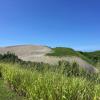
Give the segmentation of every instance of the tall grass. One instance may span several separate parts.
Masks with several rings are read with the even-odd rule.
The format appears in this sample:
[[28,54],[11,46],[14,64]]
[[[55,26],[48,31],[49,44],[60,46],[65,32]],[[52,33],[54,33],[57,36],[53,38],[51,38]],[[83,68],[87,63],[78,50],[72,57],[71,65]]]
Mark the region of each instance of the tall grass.
[[[67,72],[69,70],[71,74],[69,75],[64,74],[64,70],[65,71],[63,67],[60,68],[60,70],[55,70],[57,71],[45,69],[45,71],[32,70],[30,69],[21,68],[21,66],[17,64],[9,64],[1,63],[0,66],[2,76],[4,79],[8,84],[11,89],[15,91],[20,95],[27,97],[27,100],[100,100],[100,83],[94,81],[88,80],[88,78],[80,76],[81,75],[72,74],[72,71],[67,68]],[[63,66],[62,64],[60,65],[59,63],[59,66]],[[79,72],[75,72],[73,73],[77,73]],[[96,80],[98,80],[97,78]]]

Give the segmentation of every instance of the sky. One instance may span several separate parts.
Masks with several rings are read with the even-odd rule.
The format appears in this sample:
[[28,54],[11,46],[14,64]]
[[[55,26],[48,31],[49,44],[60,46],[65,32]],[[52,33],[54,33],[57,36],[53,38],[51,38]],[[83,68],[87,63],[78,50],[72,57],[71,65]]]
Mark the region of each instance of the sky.
[[0,0],[0,46],[18,45],[27,44],[40,45],[44,45],[52,47],[69,47],[73,48],[77,50],[100,50],[100,0]]

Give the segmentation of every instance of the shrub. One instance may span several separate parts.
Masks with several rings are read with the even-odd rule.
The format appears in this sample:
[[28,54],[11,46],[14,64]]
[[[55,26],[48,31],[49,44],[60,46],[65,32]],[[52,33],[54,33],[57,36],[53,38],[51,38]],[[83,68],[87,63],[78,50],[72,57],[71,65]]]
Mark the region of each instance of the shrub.
[[7,52],[7,53],[0,55],[0,61],[6,62],[10,62],[14,63],[22,61],[17,57],[19,56],[17,56],[13,53]]

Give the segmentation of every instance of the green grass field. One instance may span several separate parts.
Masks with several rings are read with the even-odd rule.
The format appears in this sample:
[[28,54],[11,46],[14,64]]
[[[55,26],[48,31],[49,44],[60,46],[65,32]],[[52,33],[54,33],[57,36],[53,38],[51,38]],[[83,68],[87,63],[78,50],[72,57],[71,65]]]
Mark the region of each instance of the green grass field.
[[[59,66],[59,70],[58,67],[55,71],[50,69],[45,69],[41,71],[39,71],[35,69],[22,68],[21,65],[17,64],[13,64],[1,63],[0,66],[0,71],[1,75],[5,82],[7,82],[10,88],[18,94],[23,96],[27,98],[27,100],[100,100],[100,74],[96,75],[95,74],[91,75],[85,74],[81,75],[77,75],[79,74],[77,70],[75,69],[73,69],[67,68],[69,66],[70,68],[70,65],[67,66],[66,65],[67,70],[67,74],[69,75],[63,74],[63,72],[65,67],[62,66],[64,66],[63,64]],[[2,97],[0,97],[5,99],[0,99],[1,100],[9,100],[9,99],[8,98],[12,97],[12,94],[13,93],[11,93],[7,95],[7,91],[3,94],[1,90],[0,91],[2,93]],[[5,91],[6,91],[6,89],[2,90]],[[23,99],[19,99],[17,100],[22,100]],[[10,99],[10,100],[14,100],[12,99],[14,98]],[[1,82],[3,81],[0,82],[3,84],[5,84]],[[13,96],[14,97],[16,98],[16,96]],[[2,84],[1,87],[2,89]],[[14,99],[16,100],[18,99]]]

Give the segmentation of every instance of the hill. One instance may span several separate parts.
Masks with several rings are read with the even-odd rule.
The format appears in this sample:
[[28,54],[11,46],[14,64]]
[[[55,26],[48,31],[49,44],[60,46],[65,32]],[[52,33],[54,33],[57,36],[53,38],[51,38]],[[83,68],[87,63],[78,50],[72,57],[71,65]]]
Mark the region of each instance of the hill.
[[81,53],[70,48],[64,48],[60,47],[54,48],[50,48],[46,46],[29,45],[28,45],[18,45],[14,46],[4,47],[0,48],[0,53],[3,54],[8,52],[8,51],[12,53],[16,53],[14,54],[16,55],[21,59],[25,61],[41,62],[52,64],[58,64],[59,61],[63,60],[67,61],[71,63],[73,62],[77,62],[79,65],[79,66],[84,68],[88,70],[94,69],[95,71],[94,67],[91,62],[92,62],[88,57]]
[[81,54],[85,56],[93,62],[95,63],[100,62],[100,51],[96,51],[92,52],[80,52]]
[[[31,100],[82,100],[99,100],[100,94],[100,72],[85,60],[82,59],[85,57],[88,59],[88,56],[85,56],[86,53],[73,50],[74,49],[66,48],[49,48],[45,46],[35,46],[23,45],[21,46],[14,46],[2,48],[0,48],[1,52],[0,57],[0,78],[3,80],[0,80],[0,99],[3,100]],[[96,55],[94,53],[90,56],[93,57],[92,55]],[[38,63],[40,62],[46,62],[44,63]],[[24,60],[29,60],[27,61],[22,61]],[[45,63],[49,63],[50,64],[45,64]],[[3,87],[6,86],[7,88]],[[55,55],[52,54],[56,53],[55,54]],[[18,56],[15,55],[17,54]],[[21,59],[18,58],[20,57]],[[60,60],[65,60],[63,61]],[[29,61],[34,61],[32,62]]]
[[52,48],[53,52],[52,53],[48,53],[47,55],[52,56],[57,56],[61,57],[66,56],[78,56],[77,52],[71,48],[59,47],[55,47],[57,48]]
[[90,58],[85,55],[84,52],[79,51],[75,51],[75,50],[71,48],[59,47],[55,47],[57,48],[52,48],[53,52],[51,53],[46,54],[49,56],[62,57],[66,57],[70,56],[68,57],[76,56],[74,57],[79,57],[84,60],[91,64],[93,64],[93,62],[94,61],[90,60]]
[[52,50],[45,46],[29,45],[17,45],[15,46],[1,47],[0,49],[0,53],[3,54],[8,52],[8,51],[12,53],[15,53],[18,57],[23,59],[25,57],[37,56],[41,56],[45,55],[45,54],[50,52]]

